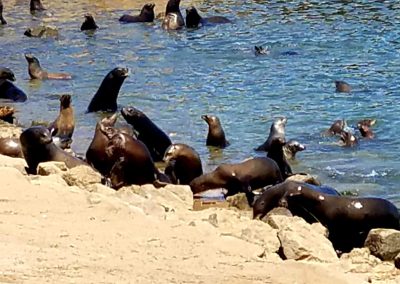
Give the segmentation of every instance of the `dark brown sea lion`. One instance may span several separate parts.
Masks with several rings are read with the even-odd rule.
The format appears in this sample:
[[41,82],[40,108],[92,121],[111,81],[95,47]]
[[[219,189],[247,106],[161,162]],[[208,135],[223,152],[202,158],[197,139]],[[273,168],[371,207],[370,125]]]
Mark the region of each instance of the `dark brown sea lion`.
[[157,171],[148,149],[141,141],[137,140],[130,136],[123,133],[114,134],[109,141],[106,148],[106,151],[108,158],[115,162],[110,172],[111,187],[117,189],[125,185],[135,184],[140,185],[147,184],[151,184],[155,182],[157,175]]
[[285,182],[268,189],[256,200],[253,209],[253,217],[262,217],[269,212],[272,208],[282,205],[286,207],[290,210],[294,209],[296,212],[300,208],[313,217],[327,228],[329,232],[329,237],[335,249],[342,252],[347,252],[356,247],[362,247],[369,231],[374,228],[385,228],[400,229],[400,217],[398,209],[390,202],[384,199],[371,197],[367,198],[339,196],[322,193],[314,190],[305,184],[300,184],[293,182]]
[[358,128],[362,136],[363,137],[369,139],[373,139],[375,136],[373,132],[367,125],[363,124],[358,124]]
[[181,0],[169,0],[167,4],[165,13],[165,17],[162,23],[162,28],[166,30],[177,30],[183,28],[185,24],[183,17],[180,11],[179,5]]
[[36,174],[38,164],[42,162],[51,161],[57,161],[64,162],[68,168],[72,168],[76,166],[83,165],[87,165],[85,162],[79,159],[64,151],[53,143],[52,137],[50,131],[46,127],[42,126],[35,126],[24,130],[20,136],[20,141],[22,149],[23,154],[28,166],[27,170],[28,174]]
[[252,204],[254,197],[252,190],[279,183],[283,181],[282,175],[276,162],[269,158],[263,157],[256,157],[237,164],[220,164],[214,171],[202,175],[192,180],[190,184],[191,190],[195,194],[211,189],[220,188],[224,188],[228,190],[226,197],[240,192],[244,192],[248,198],[249,204]]
[[201,17],[198,12],[196,8],[193,6],[191,6],[186,9],[186,27],[189,28],[198,28],[196,27],[212,24],[218,24],[231,23],[231,21],[225,17],[221,16]]
[[280,138],[286,139],[285,138],[285,127],[287,122],[287,118],[283,117],[279,118],[278,118],[271,124],[269,135],[266,141],[261,145],[254,150],[259,151],[269,151],[270,146],[273,139]]
[[98,111],[115,112],[117,109],[117,98],[121,87],[124,81],[129,74],[129,70],[126,68],[115,68],[107,74],[103,80],[98,90],[92,99],[88,107],[87,112],[94,112]]
[[30,9],[31,13],[34,12],[38,11],[42,11],[46,10],[46,9],[41,2],[41,0],[31,0],[30,3]]
[[46,71],[42,69],[39,61],[37,58],[30,54],[25,54],[25,57],[28,63],[28,71],[31,78],[32,79],[36,79],[43,80],[48,79],[65,80],[72,79],[72,75],[65,73],[51,73]]
[[88,148],[86,154],[86,159],[89,164],[100,172],[104,176],[108,176],[112,167],[114,163],[108,157],[106,153],[106,147],[110,139],[107,137],[117,133],[113,128],[117,119],[117,113],[109,117],[106,117],[99,121],[96,125],[94,136],[91,143]]
[[151,154],[154,161],[162,161],[165,153],[166,149],[172,144],[170,139],[166,133],[165,133],[153,122],[141,111],[133,107],[124,107],[121,111],[122,115],[129,124],[133,126],[134,130],[138,133],[137,138],[143,142],[148,148]]
[[358,144],[358,140],[351,132],[347,131],[342,131],[340,134],[340,140],[343,146],[348,147],[350,147],[354,146]]
[[75,123],[74,111],[71,103],[71,95],[62,95],[60,98],[60,111],[58,116],[55,121],[50,124],[48,128],[52,134],[52,136],[73,138],[72,137],[74,131]]
[[289,140],[288,143],[287,141],[283,147],[283,150],[284,156],[286,160],[294,160],[297,152],[306,150],[306,146],[302,144],[295,140]]
[[8,22],[4,19],[3,14],[3,5],[2,0],[0,0],[0,24],[2,25],[6,25],[7,23]]
[[275,161],[277,164],[281,172],[282,178],[285,179],[289,176],[293,174],[292,170],[288,162],[285,157],[283,148],[286,143],[285,139],[279,137],[277,138],[276,138],[271,141],[270,148],[268,152],[267,157]]
[[176,184],[180,184],[189,185],[192,180],[197,177],[203,174],[202,165],[200,157],[198,153],[191,147],[185,144],[173,144],[167,148],[164,156],[164,160],[167,164],[165,172],[170,179],[172,183]]
[[124,15],[120,17],[119,21],[121,22],[128,23],[147,22],[153,22],[155,17],[154,9],[155,5],[154,3],[148,3],[143,6],[139,15],[135,16],[128,15],[124,14]]
[[369,127],[373,126],[374,124],[375,126],[376,120],[377,119],[364,119],[359,121],[358,120],[357,126],[360,125],[365,125]]
[[254,46],[255,51],[254,51],[256,56],[262,55],[266,55],[270,54],[270,50],[267,49],[269,48],[265,48],[261,46]]
[[333,122],[329,129],[324,132],[323,131],[323,135],[329,136],[336,135],[340,135],[343,130],[347,127],[347,122],[343,119],[339,120],[337,120]]
[[18,102],[22,102],[26,101],[27,97],[26,94],[12,83],[9,81],[16,81],[15,76],[13,72],[8,68],[4,67],[0,67],[0,98],[14,100],[12,101]]
[[351,86],[347,83],[343,81],[335,81],[336,92],[350,93],[351,91]]
[[18,157],[23,158],[23,155],[21,145],[19,139],[20,138],[0,138],[0,154],[12,157]]
[[208,132],[206,143],[207,146],[213,146],[221,148],[223,148],[227,147],[230,143],[226,140],[224,131],[221,124],[219,119],[217,116],[209,115],[202,115],[201,118],[206,121],[209,127]]
[[95,30],[99,28],[98,27],[95,21],[93,16],[89,13],[88,13],[84,15],[85,19],[81,26],[81,31],[91,30]]

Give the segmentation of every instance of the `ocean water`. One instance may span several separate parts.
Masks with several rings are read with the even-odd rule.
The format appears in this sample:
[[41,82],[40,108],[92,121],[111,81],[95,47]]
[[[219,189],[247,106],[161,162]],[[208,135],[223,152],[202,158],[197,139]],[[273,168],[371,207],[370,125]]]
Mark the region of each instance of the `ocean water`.
[[[142,110],[176,142],[189,144],[199,152],[206,172],[222,163],[237,162],[249,157],[265,155],[252,149],[264,142],[274,119],[279,116],[287,116],[286,139],[295,139],[306,145],[307,150],[299,153],[292,167],[295,172],[306,172],[317,176],[323,183],[341,190],[358,191],[361,196],[378,196],[387,198],[400,206],[400,141],[399,128],[400,36],[400,4],[396,1],[197,1],[196,6],[203,16],[220,15],[228,17],[234,23],[175,32],[162,31],[159,20],[149,24],[119,24],[118,17],[130,11],[125,1],[121,6],[116,0],[111,7],[104,1],[43,1],[50,14],[37,17],[30,15],[27,1],[4,0],[4,15],[10,24],[0,28],[0,65],[9,67],[16,73],[16,84],[28,94],[28,102],[15,105],[19,122],[24,126],[29,126],[32,120],[52,121],[58,114],[60,94],[71,94],[77,121],[72,147],[76,152],[84,154],[93,136],[95,124],[104,114],[85,114],[85,110],[105,75],[116,66],[128,67],[131,73],[122,86],[118,101],[120,107],[132,105]],[[360,118],[376,118],[378,123],[372,128],[377,138],[369,141],[361,139],[357,147],[345,148],[338,146],[336,137],[324,137],[320,134],[335,120],[345,118],[349,125],[355,125]],[[206,148],[207,124],[199,117],[203,114],[213,114],[219,116],[231,145],[222,151]],[[30,81],[23,53],[33,53],[47,71],[72,73],[74,78],[69,81]],[[62,36],[59,40],[26,38],[23,34],[24,29],[42,22],[58,27]],[[100,28],[92,36],[79,31],[85,12],[92,12]],[[344,80],[353,86],[352,94],[335,93],[334,80]],[[254,56],[254,45],[264,45],[272,51],[268,56]],[[181,8],[184,15],[184,9],[192,2],[182,1]],[[298,55],[284,55],[288,51],[294,51]]]

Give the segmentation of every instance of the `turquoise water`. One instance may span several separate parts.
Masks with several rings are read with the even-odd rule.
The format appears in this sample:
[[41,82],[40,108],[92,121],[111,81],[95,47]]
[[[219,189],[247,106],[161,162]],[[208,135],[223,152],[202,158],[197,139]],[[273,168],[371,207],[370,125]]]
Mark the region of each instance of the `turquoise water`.
[[[196,5],[202,15],[222,15],[234,20],[233,24],[170,32],[161,31],[160,23],[123,25],[116,20],[128,10],[109,9],[71,2],[73,8],[60,9],[66,4],[44,2],[54,16],[42,16],[44,21],[60,28],[61,40],[27,38],[22,34],[27,27],[40,23],[40,18],[32,17],[25,1],[10,2],[3,13],[10,25],[0,28],[1,50],[0,65],[8,66],[15,72],[18,84],[30,97],[26,103],[16,105],[18,119],[22,125],[29,126],[31,120],[52,120],[57,116],[59,105],[58,96],[68,93],[72,95],[77,122],[72,148],[79,153],[85,153],[93,135],[95,124],[101,114],[84,114],[87,106],[104,76],[115,66],[129,67],[131,74],[122,86],[118,101],[119,106],[132,105],[142,110],[176,142],[188,143],[200,153],[206,172],[223,162],[237,162],[249,157],[263,154],[253,152],[253,148],[264,142],[274,117],[287,115],[286,137],[306,144],[308,150],[299,153],[293,167],[294,171],[315,174],[324,183],[341,190],[358,190],[361,195],[374,195],[388,198],[400,206],[400,171],[398,126],[400,67],[399,59],[400,37],[400,4],[394,1],[309,1],[231,1],[202,1]],[[320,135],[335,119],[346,118],[350,125],[363,118],[377,118],[377,124],[373,128],[377,138],[371,141],[361,140],[358,147],[342,148],[336,144],[337,138],[327,138]],[[231,145],[223,151],[208,150],[205,144],[207,125],[200,117],[203,113],[219,115]],[[24,56],[26,52],[35,54],[48,71],[73,73],[72,81],[30,81]],[[100,29],[92,36],[79,32],[84,12],[93,12]],[[350,94],[335,93],[334,80],[344,80],[351,84],[354,91]],[[269,56],[255,57],[253,51],[254,45],[268,46],[272,52]],[[296,51],[298,55],[281,55],[286,51]],[[183,11],[189,2],[183,0],[181,7]]]

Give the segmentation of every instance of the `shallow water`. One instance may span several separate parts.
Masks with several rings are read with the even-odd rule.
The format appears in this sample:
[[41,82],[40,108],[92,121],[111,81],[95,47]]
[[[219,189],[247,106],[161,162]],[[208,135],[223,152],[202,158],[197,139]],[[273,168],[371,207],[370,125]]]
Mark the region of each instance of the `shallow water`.
[[[4,1],[5,17],[10,25],[0,28],[1,49],[0,64],[10,67],[16,73],[17,85],[30,96],[26,103],[16,105],[18,120],[26,127],[33,120],[52,120],[57,116],[59,105],[58,96],[71,93],[76,113],[77,125],[74,135],[73,149],[79,153],[85,153],[93,135],[95,124],[101,114],[84,114],[88,104],[104,76],[116,66],[128,67],[132,72],[122,87],[118,100],[120,106],[132,105],[142,110],[177,142],[188,143],[199,152],[207,172],[222,162],[237,162],[248,157],[262,154],[254,152],[253,148],[264,142],[274,117],[287,115],[286,137],[306,144],[308,150],[299,153],[293,167],[294,171],[315,174],[324,183],[341,190],[357,190],[362,195],[374,195],[388,198],[400,206],[400,172],[399,147],[400,137],[397,132],[400,71],[399,57],[400,39],[400,4],[395,1],[203,1],[196,5],[203,15],[222,15],[234,20],[233,24],[170,32],[161,31],[159,20],[152,24],[120,24],[117,19],[124,13],[130,12],[127,2],[113,1],[112,7],[103,1],[68,1],[43,1],[53,16],[32,17],[29,13],[29,5],[23,1]],[[377,124],[373,128],[377,138],[371,141],[361,140],[357,148],[342,148],[336,144],[337,138],[322,137],[320,133],[329,127],[333,121],[345,117],[350,125],[363,118],[377,118]],[[208,125],[199,117],[203,114],[214,114],[220,117],[231,146],[222,151],[209,150],[205,145]],[[30,81],[23,53],[29,52],[37,56],[45,69],[55,72],[69,72],[75,76],[72,81]],[[60,40],[26,38],[23,34],[25,29],[42,21],[59,27],[62,36]],[[89,11],[93,13],[100,28],[93,36],[79,31],[84,13]],[[335,93],[334,79],[350,82],[354,91],[350,94]],[[254,45],[269,46],[271,55],[255,57],[253,51]],[[190,3],[184,0],[181,5],[182,12]],[[281,55],[287,51],[296,51],[298,55]]]

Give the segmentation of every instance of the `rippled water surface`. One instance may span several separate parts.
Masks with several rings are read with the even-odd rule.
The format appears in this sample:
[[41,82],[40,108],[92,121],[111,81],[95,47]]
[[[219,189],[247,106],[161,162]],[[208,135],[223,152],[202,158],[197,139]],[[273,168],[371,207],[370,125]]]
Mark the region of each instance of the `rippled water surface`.
[[[253,148],[264,142],[275,116],[288,116],[286,137],[306,144],[308,150],[299,153],[293,167],[295,172],[306,172],[317,175],[322,182],[341,190],[359,190],[361,195],[373,195],[386,197],[400,205],[400,180],[398,103],[400,75],[399,51],[400,45],[400,4],[396,1],[200,1],[195,4],[202,15],[221,15],[232,19],[235,23],[176,32],[161,31],[159,20],[152,24],[119,24],[118,19],[123,13],[131,12],[129,4],[116,0],[106,6],[105,1],[67,1],[43,1],[52,15],[37,17],[30,15],[28,1],[15,1],[3,0],[5,7],[4,15],[10,24],[0,28],[1,50],[0,65],[8,66],[16,73],[17,85],[30,96],[26,103],[16,105],[20,122],[27,127],[32,120],[52,120],[57,116],[59,105],[58,96],[71,93],[76,113],[77,125],[74,135],[73,149],[81,154],[85,152],[92,138],[96,121],[100,118],[101,114],[84,114],[87,106],[104,76],[115,66],[127,66],[131,72],[121,89],[118,101],[119,106],[132,105],[142,110],[157,124],[170,135],[173,141],[191,144],[201,155],[206,172],[222,162],[237,162],[248,157],[262,154],[254,152]],[[342,148],[336,144],[337,138],[322,137],[320,133],[329,127],[333,121],[345,117],[350,125],[363,118],[377,118],[377,124],[373,128],[377,138],[371,141],[361,140],[357,148]],[[199,117],[203,114],[214,114],[220,117],[231,146],[220,153],[206,148],[207,124]],[[75,75],[72,81],[30,81],[24,56],[28,52],[36,55],[45,69],[55,72],[64,71]],[[22,35],[25,29],[42,21],[60,28],[61,39],[57,40],[28,38]],[[93,36],[79,31],[84,12],[93,12],[100,28]],[[350,94],[336,94],[333,81],[339,79],[351,83],[354,91]],[[268,46],[272,52],[269,56],[255,57],[253,51],[254,45]],[[190,1],[181,1],[182,12],[189,5]],[[283,55],[287,51],[294,51],[299,55]],[[157,12],[165,10],[158,4]],[[134,9],[137,13],[140,2]]]

